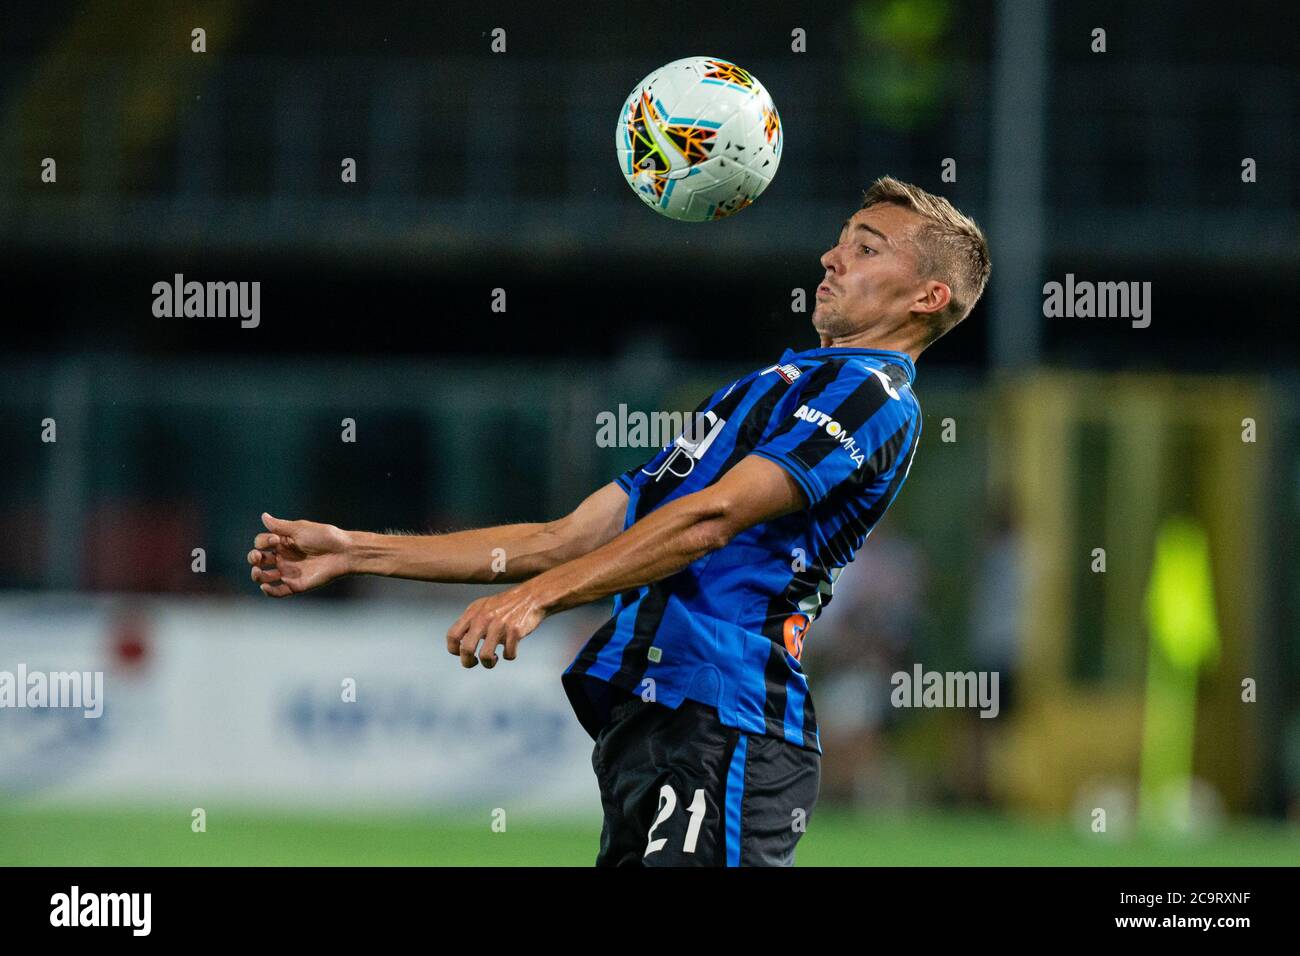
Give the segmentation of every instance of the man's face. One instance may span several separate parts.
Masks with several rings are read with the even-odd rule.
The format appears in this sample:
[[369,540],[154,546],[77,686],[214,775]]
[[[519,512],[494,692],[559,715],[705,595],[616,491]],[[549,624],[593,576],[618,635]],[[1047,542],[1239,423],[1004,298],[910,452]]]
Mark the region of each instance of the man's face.
[[917,297],[923,295],[926,282],[917,275],[917,251],[911,240],[912,233],[923,221],[910,210],[893,204],[881,203],[855,213],[843,226],[836,245],[820,258],[826,271],[823,283],[817,290],[812,322],[817,332],[826,339],[842,338],[876,327],[889,333],[907,324]]

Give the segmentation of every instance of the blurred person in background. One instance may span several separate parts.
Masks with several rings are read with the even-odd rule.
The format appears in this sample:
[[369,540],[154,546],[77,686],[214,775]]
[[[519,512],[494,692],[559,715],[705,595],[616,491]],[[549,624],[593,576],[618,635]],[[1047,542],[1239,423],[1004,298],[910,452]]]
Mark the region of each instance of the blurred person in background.
[[1020,656],[1022,609],[1025,598],[1025,566],[1022,552],[1023,542],[1011,501],[1005,495],[995,495],[990,504],[978,558],[974,568],[969,625],[969,647],[970,659],[976,671],[998,675],[998,719],[983,718],[973,709],[968,716],[970,731],[969,746],[961,748],[968,766],[956,777],[969,789],[963,795],[979,804],[993,801],[989,786],[991,745],[1001,726],[999,720],[1007,719],[1015,704],[1015,674]]
[[911,666],[918,623],[924,612],[924,600],[928,587],[928,571],[924,555],[915,541],[883,524],[836,581],[834,599],[819,621],[810,675],[818,690],[818,714],[828,757],[823,766],[823,792],[830,800],[867,805],[893,804],[904,800],[905,784],[891,762],[883,734],[894,716],[890,699],[892,674]]

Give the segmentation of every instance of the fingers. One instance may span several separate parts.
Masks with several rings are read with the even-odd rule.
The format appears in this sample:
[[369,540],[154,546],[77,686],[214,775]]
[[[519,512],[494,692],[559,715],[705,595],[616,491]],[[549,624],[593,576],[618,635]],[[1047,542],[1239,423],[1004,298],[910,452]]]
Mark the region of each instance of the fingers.
[[531,596],[512,590],[473,602],[447,631],[446,646],[449,653],[459,657],[463,667],[471,668],[481,664],[490,670],[502,659],[513,661],[517,658],[519,642],[536,628],[545,615],[530,605]]
[[264,512],[261,517],[263,523],[267,531],[282,534],[288,534],[292,533],[294,522],[288,521],[271,516],[268,512]]
[[286,534],[293,524],[274,517],[264,512],[261,517],[267,531],[255,535],[253,549],[248,552],[246,559],[251,566],[250,577],[265,595],[278,598],[289,596],[295,592],[282,580],[282,573],[278,566],[277,550],[283,546],[292,546],[292,541]]
[[[488,669],[496,663],[493,649],[496,645],[491,635],[501,626],[496,622],[489,619],[477,621],[469,627],[461,640],[459,650],[462,666],[471,668],[482,662]],[[479,651],[480,643],[484,648]]]
[[476,666],[478,662],[475,656],[475,650],[481,638],[481,627],[477,622],[476,605],[475,601],[450,628],[447,635],[447,646],[449,653],[459,656],[463,667],[470,668]]
[[446,644],[448,652],[453,655],[460,655],[461,638],[468,632],[470,617],[470,610],[468,609],[449,629],[446,638]]
[[[250,571],[251,580],[261,585],[264,593],[276,597],[285,596],[292,592],[282,581],[282,574],[278,567],[275,551],[253,548],[246,556],[248,563],[253,566]],[[267,536],[257,535],[259,541]]]
[[494,667],[498,661],[496,650],[498,645],[506,639],[506,626],[498,620],[491,623],[485,635],[484,640],[478,654],[478,660],[485,668],[490,669]]
[[258,583],[274,583],[279,582],[283,579],[280,570],[276,568],[256,567],[251,568],[250,576],[253,582]]
[[458,652],[462,666],[466,668],[472,668],[478,665],[478,661],[475,652],[477,645],[482,638],[479,636],[472,636],[467,635],[462,641]]
[[[463,667],[471,668],[481,664],[489,670],[499,662],[497,648],[505,643],[508,647],[512,638],[509,626],[493,613],[484,609],[478,602],[474,602],[449,630],[446,639],[448,652],[459,657]],[[514,660],[514,653],[508,653],[507,658]]]

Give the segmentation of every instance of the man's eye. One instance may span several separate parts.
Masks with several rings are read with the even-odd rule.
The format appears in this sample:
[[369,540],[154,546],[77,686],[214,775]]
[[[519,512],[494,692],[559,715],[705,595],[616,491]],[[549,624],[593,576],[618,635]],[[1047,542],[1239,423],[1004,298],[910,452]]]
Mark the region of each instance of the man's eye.
[[859,247],[865,252],[870,253],[876,251],[869,246],[863,245]]

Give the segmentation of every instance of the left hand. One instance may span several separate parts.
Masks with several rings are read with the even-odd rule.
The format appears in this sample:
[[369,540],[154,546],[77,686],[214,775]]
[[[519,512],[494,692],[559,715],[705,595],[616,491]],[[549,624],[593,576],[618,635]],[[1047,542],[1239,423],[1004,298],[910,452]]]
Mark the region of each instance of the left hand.
[[523,585],[474,601],[447,632],[447,652],[460,657],[463,667],[472,668],[481,662],[486,668],[493,668],[498,660],[496,653],[498,646],[504,645],[504,658],[511,661],[516,658],[518,643],[538,626],[547,615],[539,602]]

